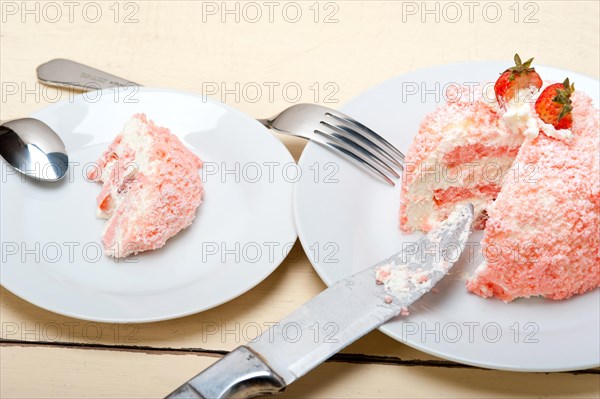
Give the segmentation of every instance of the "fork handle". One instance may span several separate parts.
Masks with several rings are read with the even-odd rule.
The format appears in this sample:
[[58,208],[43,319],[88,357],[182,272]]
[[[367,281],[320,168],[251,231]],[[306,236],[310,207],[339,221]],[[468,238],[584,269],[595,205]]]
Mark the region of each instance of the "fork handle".
[[142,86],[138,84],[128,80],[108,73],[85,65],[77,62],[65,59],[54,59],[39,66],[36,71],[37,75],[39,81],[47,85],[54,86],[76,88],[85,91],[89,91],[119,87]]

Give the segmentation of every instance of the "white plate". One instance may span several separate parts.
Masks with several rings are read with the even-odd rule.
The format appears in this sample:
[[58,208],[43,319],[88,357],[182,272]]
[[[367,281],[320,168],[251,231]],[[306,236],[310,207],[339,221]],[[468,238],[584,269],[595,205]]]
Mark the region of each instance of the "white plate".
[[[59,184],[41,184],[22,180],[2,159],[1,206],[1,229],[2,253],[1,282],[4,287],[27,301],[54,312],[83,319],[108,322],[144,322],[170,319],[206,310],[239,296],[266,278],[285,258],[296,238],[292,207],[293,176],[297,167],[285,146],[254,119],[224,104],[192,94],[168,90],[143,88],[136,92],[108,90],[76,97],[47,107],[31,115],[46,122],[60,134],[66,145],[71,161],[69,175]],[[84,165],[96,161],[131,115],[143,111],[160,126],[166,126],[206,163],[201,173],[205,188],[205,197],[192,226],[170,239],[163,248],[138,255],[120,262],[99,253],[101,246],[100,238],[105,221],[95,218],[95,199],[102,185],[84,180]]]
[[[467,292],[464,284],[466,276],[480,261],[478,246],[482,233],[475,232],[470,238],[470,247],[477,256],[466,259],[466,252],[450,274],[439,285],[439,293],[429,293],[412,307],[410,317],[394,319],[380,328],[384,333],[415,348],[446,359],[482,367],[520,371],[554,371],[580,369],[599,366],[600,290],[559,302],[539,299],[517,300],[509,304],[493,299],[483,299]],[[379,182],[351,164],[310,142],[303,153],[299,163],[305,173],[295,188],[295,216],[300,239],[314,267],[325,283],[329,285],[400,250],[403,242],[415,240],[418,235],[405,236],[398,229],[400,184],[393,188]],[[440,93],[446,83],[486,82],[494,79],[510,62],[474,62],[443,66],[416,71],[385,82],[353,99],[342,110],[377,131],[406,153],[423,117],[444,101]],[[545,67],[536,67],[543,79],[561,81],[568,75],[578,89],[586,92],[598,102],[598,81],[578,74]]]

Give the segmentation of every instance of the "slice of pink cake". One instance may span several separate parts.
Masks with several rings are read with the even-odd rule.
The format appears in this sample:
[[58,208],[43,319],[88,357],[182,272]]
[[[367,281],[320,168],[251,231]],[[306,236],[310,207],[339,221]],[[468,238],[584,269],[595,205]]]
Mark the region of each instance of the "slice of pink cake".
[[203,195],[203,187],[199,174],[202,163],[200,159],[183,145],[180,140],[167,129],[157,126],[143,114],[136,114],[126,124],[124,128],[97,162],[97,167],[88,172],[88,178],[95,181],[103,182],[102,190],[97,199],[97,217],[107,219],[102,239],[105,250],[108,255],[119,258],[162,247],[168,239],[192,224]]
[[505,179],[498,197],[487,209],[489,215],[482,244],[485,261],[467,282],[467,289],[483,297],[494,296],[508,302],[519,297],[541,296],[556,300],[565,299],[588,291],[600,286],[600,254],[599,247],[600,225],[600,159],[599,152],[600,140],[599,111],[593,107],[591,99],[582,93],[576,92],[572,95],[573,107],[572,138],[562,139],[549,136],[542,131],[537,137],[525,142],[517,155],[514,168],[523,170],[526,165],[535,165],[535,174],[513,174]]

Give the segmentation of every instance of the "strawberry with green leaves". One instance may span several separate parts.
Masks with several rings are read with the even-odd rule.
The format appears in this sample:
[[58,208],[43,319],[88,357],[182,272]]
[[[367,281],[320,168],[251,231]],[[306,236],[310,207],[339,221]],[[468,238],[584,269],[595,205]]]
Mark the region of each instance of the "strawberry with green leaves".
[[548,86],[541,94],[537,100],[535,105],[535,109],[539,116],[544,122],[552,125],[557,129],[570,129],[572,126],[572,116],[571,112],[573,108],[572,106],[571,95],[575,89],[573,83],[570,83],[568,78],[562,83],[558,83]]
[[533,58],[528,59],[524,64],[518,54],[514,55],[515,66],[507,69],[503,72],[494,85],[494,89],[497,100],[501,107],[505,107],[508,102],[518,95],[521,90],[526,89],[531,90],[532,93],[539,90],[542,85],[542,80],[539,75],[531,65]]

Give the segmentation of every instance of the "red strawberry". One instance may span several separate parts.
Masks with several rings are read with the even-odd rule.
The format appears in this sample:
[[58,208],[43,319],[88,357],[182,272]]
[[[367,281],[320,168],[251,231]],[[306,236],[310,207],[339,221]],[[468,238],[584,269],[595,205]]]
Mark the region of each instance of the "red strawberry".
[[572,116],[571,112],[573,108],[570,97],[574,90],[574,84],[570,84],[568,77],[563,83],[558,83],[548,86],[541,94],[537,100],[535,106],[536,111],[542,120],[546,123],[551,124],[557,129],[568,129],[572,127]]
[[522,63],[518,54],[515,54],[514,59],[516,65],[504,71],[495,83],[494,89],[498,103],[505,108],[505,104],[517,95],[520,90],[525,89],[529,89],[535,87],[538,91],[542,85],[542,80],[539,75],[531,65],[533,58],[531,58],[524,63]]

